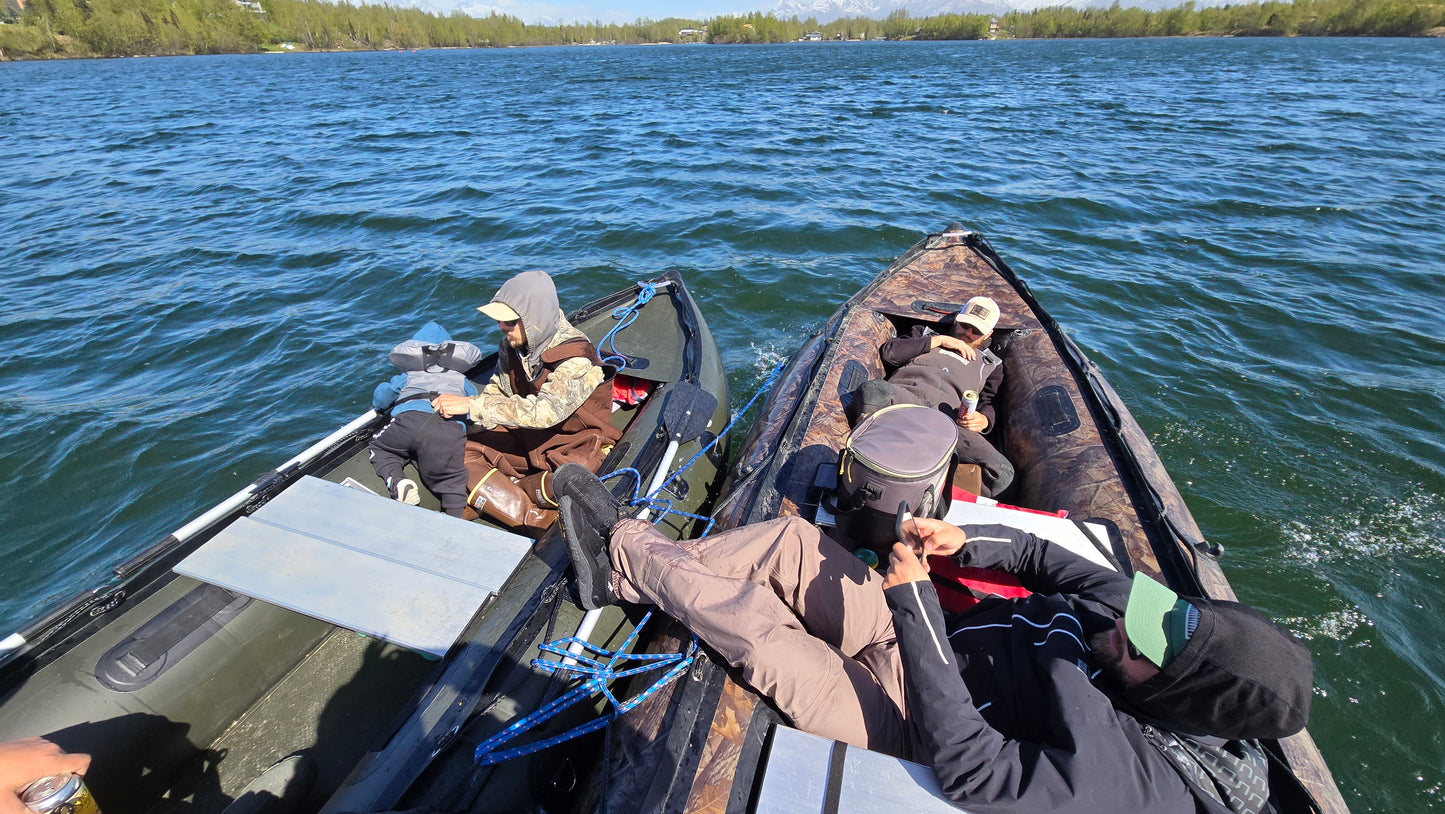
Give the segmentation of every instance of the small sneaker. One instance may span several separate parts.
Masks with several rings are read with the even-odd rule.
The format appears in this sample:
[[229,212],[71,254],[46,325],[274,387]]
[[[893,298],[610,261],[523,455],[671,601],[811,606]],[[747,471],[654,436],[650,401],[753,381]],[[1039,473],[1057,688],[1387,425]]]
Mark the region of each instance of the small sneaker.
[[594,610],[616,602],[618,598],[611,588],[612,569],[608,549],[608,542],[612,529],[620,518],[619,504],[591,470],[576,464],[565,464],[556,471],[553,482],[559,503],[558,516],[563,538],[574,566],[579,603],[585,610]]
[[419,488],[412,480],[403,478],[399,481],[396,488],[396,500],[408,505],[420,505],[420,499]]

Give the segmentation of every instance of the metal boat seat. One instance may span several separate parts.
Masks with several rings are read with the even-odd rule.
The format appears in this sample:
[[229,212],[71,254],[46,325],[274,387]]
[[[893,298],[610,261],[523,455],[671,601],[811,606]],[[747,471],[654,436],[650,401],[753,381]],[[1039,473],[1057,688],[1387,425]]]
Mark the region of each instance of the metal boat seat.
[[533,545],[529,538],[399,502],[367,491],[307,476],[250,516],[236,521],[176,566],[176,572],[432,656],[444,656],[478,610],[497,593]]
[[816,814],[822,812],[841,814],[871,814],[882,811],[906,811],[918,814],[956,814],[960,810],[943,797],[932,768],[778,725],[774,728],[755,809],[756,814]]

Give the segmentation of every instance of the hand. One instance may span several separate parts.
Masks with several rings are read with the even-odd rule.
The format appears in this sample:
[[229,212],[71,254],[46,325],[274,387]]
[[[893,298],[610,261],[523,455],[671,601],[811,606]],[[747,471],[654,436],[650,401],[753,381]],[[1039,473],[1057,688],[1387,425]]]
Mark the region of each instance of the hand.
[[39,737],[32,737],[0,744],[0,814],[28,814],[28,810],[20,800],[19,794],[33,782],[47,776],[70,773],[83,775],[90,765],[91,757],[85,754],[68,754],[51,742]]
[[904,522],[903,527],[905,541],[912,551],[919,552],[923,557],[934,556],[952,556],[962,549],[967,540],[966,535],[961,529],[944,521],[936,519],[916,517]]
[[445,418],[451,418],[459,416],[469,416],[471,408],[471,399],[467,396],[451,394],[441,394],[431,401],[431,405],[434,411]]
[[956,416],[955,421],[957,425],[965,429],[981,433],[987,429],[989,421],[986,415],[975,410],[968,413]]
[[885,577],[883,585],[885,589],[915,581],[928,581],[928,569],[926,561],[920,561],[914,550],[908,543],[900,542],[894,544],[889,556],[889,569]]
[[930,349],[943,348],[954,352],[971,361],[977,356],[977,350],[959,338],[944,334],[936,334],[931,337]]

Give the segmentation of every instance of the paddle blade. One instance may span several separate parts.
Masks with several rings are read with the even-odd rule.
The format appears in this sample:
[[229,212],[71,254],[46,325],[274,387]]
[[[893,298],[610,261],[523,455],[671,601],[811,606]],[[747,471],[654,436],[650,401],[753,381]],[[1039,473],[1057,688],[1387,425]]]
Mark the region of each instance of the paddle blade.
[[668,439],[680,444],[702,436],[717,407],[717,398],[692,382],[684,380],[676,383],[670,390],[663,407],[662,419]]

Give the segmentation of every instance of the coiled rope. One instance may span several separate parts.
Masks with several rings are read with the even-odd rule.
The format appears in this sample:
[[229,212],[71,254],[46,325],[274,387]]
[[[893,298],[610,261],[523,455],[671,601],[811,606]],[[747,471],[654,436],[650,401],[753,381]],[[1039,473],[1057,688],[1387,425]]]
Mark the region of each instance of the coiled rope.
[[[538,649],[562,659],[569,657],[568,647],[575,643],[598,656],[594,659],[579,655],[571,656],[573,664],[541,658],[531,660],[532,667],[547,672],[565,675],[569,678],[586,677],[581,684],[479,744],[474,754],[476,765],[482,767],[531,754],[605,727],[617,717],[641,704],[691,666],[696,657],[697,641],[694,635],[685,653],[668,654],[633,654],[624,652],[636,639],[652,615],[650,609],[617,650],[610,651],[574,637],[541,644]],[[612,710],[601,717],[555,736],[503,751],[493,751],[499,746],[526,731],[548,720],[564,709],[590,697],[599,692],[612,704]],[[640,694],[626,701],[618,701],[609,688],[610,681],[668,667],[666,673]],[[626,666],[631,662],[641,662],[638,666]]]
[[640,291],[631,304],[617,308],[610,315],[618,321],[597,345],[597,350],[603,364],[614,364],[619,370],[627,367],[628,357],[615,348],[615,336],[622,330],[630,326],[637,318],[640,313],[641,307],[645,305],[655,296],[659,289],[658,284],[647,282],[636,283]]

